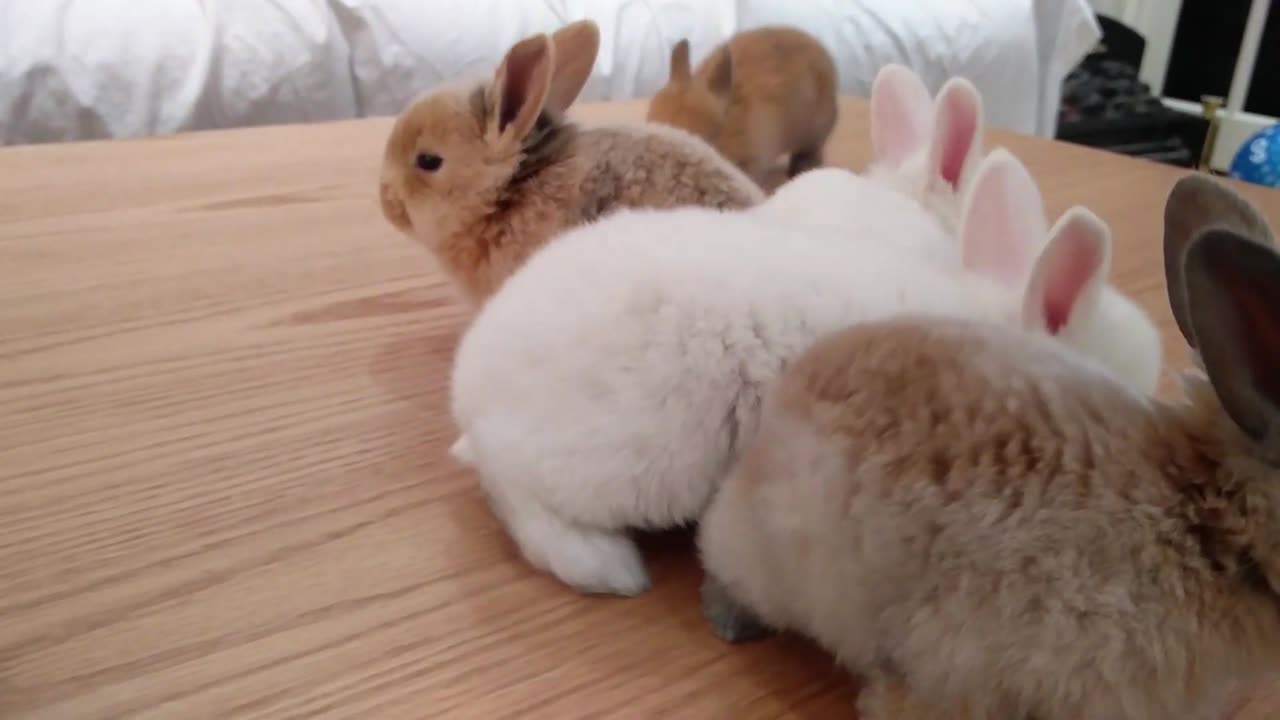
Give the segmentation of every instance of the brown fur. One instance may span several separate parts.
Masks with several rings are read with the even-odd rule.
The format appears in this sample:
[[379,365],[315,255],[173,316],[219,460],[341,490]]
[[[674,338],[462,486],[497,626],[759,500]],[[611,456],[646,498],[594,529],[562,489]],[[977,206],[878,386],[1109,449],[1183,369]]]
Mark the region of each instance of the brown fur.
[[[598,30],[590,20],[567,25],[550,38],[536,34],[512,47],[488,87],[436,92],[417,101],[398,117],[386,145],[380,188],[383,215],[397,228],[428,248],[468,301],[477,306],[492,295],[525,260],[556,233],[620,207],[671,207],[693,203],[721,208],[742,208],[760,201],[763,193],[743,174],[696,139],[664,129],[580,128],[563,117],[588,77],[598,46]],[[417,154],[426,152],[444,158],[439,170],[427,172],[415,166]]]
[[714,50],[692,73],[689,69],[689,41],[681,40],[673,50],[669,82],[650,101],[648,120],[678,127],[704,138],[765,188],[772,185],[779,156],[789,155],[788,178],[823,164],[823,148],[837,120],[837,70],[830,55],[818,40],[798,29],[778,26],[742,31]]
[[[1280,419],[1276,364],[1280,357],[1280,254],[1255,235],[1207,231],[1239,198],[1196,177],[1181,182],[1171,201],[1193,194],[1207,208],[1181,227],[1168,226],[1165,252],[1182,259],[1170,294],[1208,373],[1190,372],[1186,402],[1168,405],[1130,392],[1101,370],[1039,338],[973,322],[910,317],[852,328],[818,341],[785,372],[768,400],[758,433],[704,518],[699,542],[708,571],[720,588],[708,617],[749,614],[765,625],[807,632],[868,680],[863,719],[964,717],[1023,720],[1222,718],[1248,685],[1280,669]],[[1256,328],[1235,324],[1242,311]]]

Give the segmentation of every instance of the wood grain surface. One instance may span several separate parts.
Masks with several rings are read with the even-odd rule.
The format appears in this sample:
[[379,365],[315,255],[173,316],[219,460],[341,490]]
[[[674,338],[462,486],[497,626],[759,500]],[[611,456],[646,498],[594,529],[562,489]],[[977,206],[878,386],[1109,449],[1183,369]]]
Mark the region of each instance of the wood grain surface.
[[[696,571],[687,534],[652,538],[647,544],[656,588],[632,601],[582,597],[525,566],[494,520],[472,476],[448,460],[447,374],[464,316],[426,253],[394,232],[378,214],[376,176],[388,119],[240,130],[118,142],[22,147],[0,150],[0,718],[826,718],[851,716],[855,686],[829,659],[800,640],[780,639],[750,647],[726,648],[707,634],[698,611]],[[1168,358],[1179,364],[1185,352],[1168,316],[1160,267],[1160,213],[1167,190],[1183,171],[1086,149],[994,133],[989,141],[1015,149],[1041,181],[1050,213],[1086,203],[1110,223],[1119,241],[1113,278],[1148,307],[1166,328]],[[828,160],[858,168],[868,159],[865,103],[849,99]],[[578,107],[574,114],[593,120],[640,117],[642,102]],[[1245,188],[1280,227],[1280,197],[1272,190]]]

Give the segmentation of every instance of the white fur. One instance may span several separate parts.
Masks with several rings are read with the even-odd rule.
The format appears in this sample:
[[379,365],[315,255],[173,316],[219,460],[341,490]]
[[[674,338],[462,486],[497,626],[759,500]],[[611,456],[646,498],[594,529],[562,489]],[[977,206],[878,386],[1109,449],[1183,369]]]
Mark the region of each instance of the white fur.
[[[959,233],[965,195],[970,192],[983,158],[984,117],[981,96],[973,85],[962,78],[952,78],[931,99],[920,77],[901,65],[889,64],[879,72],[873,85],[871,103],[873,157],[864,177],[913,198],[954,233]],[[1132,387],[1147,394],[1156,391],[1162,359],[1159,333],[1148,314],[1109,284],[1100,289],[1095,311],[1079,314],[1063,332],[1069,343],[1112,368]],[[807,206],[791,201],[795,212],[813,215],[830,214],[837,221],[848,221],[839,198],[848,194],[847,180],[832,172],[791,189],[796,195],[805,194]],[[965,157],[955,185],[942,178],[937,158],[951,151]],[[1040,253],[1048,239],[1048,227],[1042,234],[1028,233],[1027,241]],[[944,125],[957,122],[973,128],[972,133],[947,134]],[[955,254],[924,247],[925,258],[949,260]],[[1028,200],[1038,214],[1044,212],[1038,193]]]
[[[806,172],[780,186],[765,202],[746,211],[788,224],[798,229],[841,233],[852,239],[862,237],[869,228],[882,229],[900,217],[921,215],[921,207],[917,195],[892,188],[882,181],[838,167],[823,167]],[[939,262],[948,267],[960,267],[961,259],[958,237],[959,207],[955,211],[931,212],[925,208],[939,231],[926,233],[887,233],[881,237],[867,236],[868,242],[893,244],[896,248],[927,262]],[[884,193],[886,188],[895,190],[894,194]],[[953,225],[949,219],[950,214],[956,217]]]
[[1163,346],[1160,332],[1147,312],[1132,300],[1109,285],[1102,288],[1095,308],[1091,314],[1077,322],[1071,323],[1058,335],[1063,341],[1083,354],[1098,361],[1134,390],[1146,395],[1153,395],[1158,388],[1163,366]]
[[[897,243],[902,250],[913,253],[922,261],[981,273],[987,271],[963,258],[959,239],[966,205],[980,171],[992,161],[1021,165],[1006,151],[997,149],[985,157],[983,149],[983,108],[980,93],[963,78],[952,78],[932,98],[919,76],[904,66],[889,64],[878,73],[871,91],[871,138],[874,158],[862,175],[834,167],[808,171],[777,189],[769,201],[751,211],[790,221],[799,228],[862,233],[870,214],[881,225],[894,213],[925,210],[951,235],[952,242],[933,242],[933,236],[895,234],[870,240]],[[1156,325],[1144,311],[1112,286],[1103,284],[1080,308],[1062,334],[1086,355],[1100,360],[1135,390],[1150,394],[1156,391],[1162,367],[1162,347]],[[1022,240],[1027,247],[1025,272],[1031,272],[1034,259],[1050,242],[1050,230],[1043,218],[1043,202],[1029,174],[1023,174]],[[880,204],[879,195],[863,192],[868,180],[916,202],[914,209],[904,210],[900,204]],[[942,157],[962,158],[958,174],[952,167],[950,179],[943,177]],[[1109,267],[1109,229],[1089,214],[1108,238],[1107,261]]]
[[[946,233],[874,232],[874,228],[887,228],[897,217],[919,213],[919,205],[912,202],[913,196],[876,179],[838,168],[824,168],[807,172],[780,187],[766,202],[746,211],[806,230],[841,233],[857,242],[888,243],[921,261],[960,272],[986,274],[990,271],[963,258],[963,217],[951,232],[944,213],[934,210],[928,212]],[[1162,346],[1159,331],[1147,312],[1114,287],[1104,282],[1081,304],[1061,333],[1067,344],[1102,362],[1131,388],[1146,394],[1155,393],[1162,370]],[[1020,191],[1017,237],[1005,238],[1023,243],[1025,250],[1015,283],[1022,284],[1064,221],[1084,215],[1095,232],[1106,235],[1106,270],[1110,267],[1110,231],[1105,224],[1084,208],[1070,208],[1052,229],[1044,220],[1043,202],[1033,180],[1013,155],[998,147],[969,172],[964,196],[960,198],[956,216],[962,216],[979,176],[994,166],[1012,166],[1020,177],[1016,191]],[[879,190],[886,188],[893,190],[898,199]],[[897,181],[910,182],[909,176],[897,175]],[[937,202],[953,202],[939,195]]]
[[[633,595],[649,586],[641,555],[625,533],[630,528],[665,528],[697,520],[721,480],[739,442],[754,432],[763,391],[790,358],[821,335],[852,324],[912,311],[982,318],[1008,324],[1020,324],[1022,299],[1017,289],[985,277],[921,262],[895,245],[908,234],[943,244],[947,235],[927,213],[899,214],[879,232],[867,221],[862,242],[843,233],[800,231],[765,215],[686,208],[669,211],[620,211],[593,225],[571,230],[536,254],[479,313],[458,350],[452,385],[453,413],[491,503],[530,563],[582,591]],[[891,190],[868,188],[885,206],[909,200]]]
[[[960,76],[949,79],[932,99],[919,76],[904,66],[889,63],[878,73],[871,91],[871,134],[873,157],[865,172],[866,177],[915,200],[954,234],[959,228],[963,194],[972,182],[978,165],[983,157],[984,112],[981,95],[973,84]],[[960,158],[960,167],[944,170],[943,156]]]
[[470,443],[466,436],[462,435],[453,443],[449,449],[450,456],[461,463],[469,465],[474,463],[474,455],[471,450]]
[[[953,236],[959,232],[964,192],[971,184],[982,157],[983,114],[981,97],[971,83],[957,77],[944,85],[935,102],[916,73],[900,65],[889,64],[879,72],[873,84],[870,103],[873,159],[861,175],[834,167],[812,169],[783,184],[772,195],[767,213],[793,218],[806,227],[855,228],[866,211],[883,214],[887,211],[850,200],[867,180],[901,194],[915,203],[913,212],[924,209]],[[953,178],[944,178],[940,159],[944,156],[963,156],[960,172]],[[958,126],[971,128],[971,132],[948,133],[946,129]],[[930,246],[925,254],[933,257],[942,248]]]
[[959,191],[932,183],[933,176],[925,162],[925,157],[921,155],[911,159],[901,166],[891,167],[880,165],[872,165],[863,172],[867,178],[916,200],[929,212],[935,215],[949,231],[955,232],[958,228],[962,192],[968,179],[962,180]]
[[[495,509],[529,561],[584,592],[640,593],[649,583],[642,561],[626,530],[671,527],[696,520],[734,457],[736,443],[754,431],[762,392],[788,359],[822,334],[859,322],[919,311],[983,318],[1046,333],[1041,291],[1066,266],[1083,288],[1067,294],[1072,313],[1057,337],[1115,372],[1126,373],[1133,359],[1099,317],[1118,327],[1143,314],[1122,298],[1111,302],[1102,281],[1109,267],[1110,235],[1088,211],[1074,210],[1054,229],[1053,252],[1042,251],[1034,263],[1006,260],[1009,248],[1033,256],[1034,239],[1048,235],[1030,174],[1009,154],[998,150],[982,164],[963,208],[959,241],[908,196],[847,172],[841,181],[851,190],[840,207],[848,215],[834,225],[788,216],[786,193],[737,214],[698,208],[622,211],[566,233],[534,255],[481,310],[458,348],[453,379],[453,411],[461,433],[450,454],[476,469]],[[1089,263],[1057,263],[1084,247]],[[955,260],[963,250],[983,272],[970,271]],[[1141,372],[1126,381],[1147,382]]]

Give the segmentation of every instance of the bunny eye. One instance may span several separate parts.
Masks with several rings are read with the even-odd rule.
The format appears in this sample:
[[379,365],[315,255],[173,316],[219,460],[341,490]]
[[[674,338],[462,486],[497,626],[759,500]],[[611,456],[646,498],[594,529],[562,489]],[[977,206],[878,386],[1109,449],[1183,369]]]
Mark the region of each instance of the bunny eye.
[[443,160],[439,155],[429,153],[421,152],[416,155],[415,163],[418,168],[427,172],[433,172],[437,170],[442,166]]

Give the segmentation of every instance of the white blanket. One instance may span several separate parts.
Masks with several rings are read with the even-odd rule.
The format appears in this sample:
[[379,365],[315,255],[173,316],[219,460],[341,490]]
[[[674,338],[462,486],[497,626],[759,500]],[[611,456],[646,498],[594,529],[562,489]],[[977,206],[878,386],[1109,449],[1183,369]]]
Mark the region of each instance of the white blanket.
[[1041,135],[1053,134],[1061,79],[1100,36],[1085,0],[460,0],[7,0],[0,2],[0,141],[4,144],[145,135],[211,128],[314,121],[396,113],[416,95],[458,75],[487,73],[518,38],[588,16],[598,22],[602,32],[601,53],[582,99],[634,98],[649,95],[665,82],[670,48],[681,36],[690,38],[695,62],[735,31],[772,23],[793,24],[818,36],[837,59],[842,93],[866,95],[876,71],[890,60],[910,65],[935,89],[950,75],[968,76],[984,94],[990,125]]

